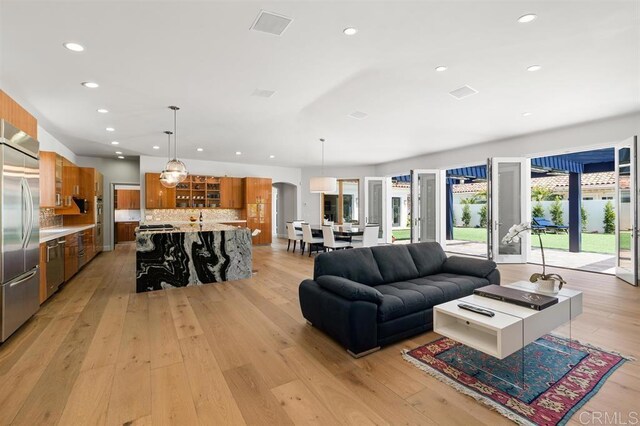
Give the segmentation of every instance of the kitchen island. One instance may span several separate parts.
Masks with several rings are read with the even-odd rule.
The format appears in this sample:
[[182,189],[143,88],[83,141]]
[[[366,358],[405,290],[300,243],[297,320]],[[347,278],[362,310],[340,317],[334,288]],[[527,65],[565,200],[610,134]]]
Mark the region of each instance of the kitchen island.
[[171,229],[136,230],[136,291],[141,292],[251,278],[252,271],[252,245],[250,229],[220,224],[190,224],[175,226]]

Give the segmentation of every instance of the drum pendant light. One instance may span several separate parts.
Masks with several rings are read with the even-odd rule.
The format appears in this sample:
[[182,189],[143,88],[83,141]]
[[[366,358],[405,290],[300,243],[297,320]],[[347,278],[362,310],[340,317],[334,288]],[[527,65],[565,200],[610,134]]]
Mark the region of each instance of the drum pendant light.
[[330,193],[336,191],[337,183],[337,179],[334,177],[326,177],[324,171],[324,145],[325,139],[321,138],[320,140],[322,144],[322,161],[321,176],[315,177],[310,178],[310,193]]
[[174,114],[174,129],[173,133],[174,139],[174,158],[167,163],[163,172],[163,174],[168,175],[166,178],[169,182],[177,181],[175,182],[179,183],[185,180],[188,174],[187,168],[184,163],[177,158],[177,111],[180,108],[176,106],[169,106],[169,109],[173,110]]
[[[174,175],[163,170],[160,176],[160,181],[163,186],[169,188],[173,188],[177,186],[178,182]],[[171,160],[171,136],[174,132],[168,131],[163,132],[168,135],[168,149],[167,153],[168,157],[168,162],[172,161]]]

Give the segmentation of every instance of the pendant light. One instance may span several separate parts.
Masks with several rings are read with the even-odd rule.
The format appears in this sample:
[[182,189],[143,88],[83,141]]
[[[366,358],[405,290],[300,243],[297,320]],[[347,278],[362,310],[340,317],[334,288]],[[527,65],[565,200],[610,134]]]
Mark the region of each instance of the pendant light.
[[324,174],[324,145],[325,139],[321,138],[320,141],[322,144],[322,161],[321,176],[317,177],[312,177],[310,180],[310,193],[328,193],[335,192],[337,185],[337,181],[335,177],[326,177]]
[[171,182],[176,181],[179,183],[185,180],[188,174],[185,164],[177,158],[177,111],[180,108],[176,106],[169,106],[169,109],[173,110],[174,114],[174,129],[173,133],[174,139],[174,158],[167,163],[163,172],[167,176],[166,179]]
[[[160,181],[163,186],[168,188],[172,188],[177,187],[178,181],[174,175],[163,170],[160,176]],[[168,157],[168,162],[171,161],[171,136],[174,132],[168,131],[163,132],[168,136],[168,149],[167,153]]]

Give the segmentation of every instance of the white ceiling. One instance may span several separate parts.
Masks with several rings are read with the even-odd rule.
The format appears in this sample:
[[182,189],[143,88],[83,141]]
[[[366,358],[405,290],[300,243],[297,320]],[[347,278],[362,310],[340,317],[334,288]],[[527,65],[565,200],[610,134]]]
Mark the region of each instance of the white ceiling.
[[[640,110],[640,17],[638,1],[562,2],[478,2],[441,1],[421,2],[183,2],[110,2],[3,1],[1,6],[2,88],[28,107],[47,130],[79,155],[115,156],[114,139],[125,154],[166,156],[166,138],[162,131],[172,128],[172,114],[165,106],[180,105],[178,119],[180,157],[292,166],[319,165],[321,136],[326,138],[326,161],[333,165],[373,164]],[[295,19],[281,37],[248,30],[261,8]],[[467,84],[480,92],[459,102],[447,93]],[[84,44],[86,52],[76,54],[61,47],[66,40]],[[530,24],[519,24],[516,18],[532,11],[539,18]],[[251,96],[255,89],[277,90],[270,99]],[[99,89],[86,89],[79,84],[84,81],[98,81]],[[359,30],[355,36],[345,36],[341,30],[351,25]],[[347,116],[358,110],[369,115],[361,121]],[[540,63],[542,71],[526,72],[527,66]],[[434,72],[437,65],[447,65],[447,72]],[[99,107],[109,108],[110,114],[97,114]],[[117,128],[113,134],[105,131],[107,125]]]

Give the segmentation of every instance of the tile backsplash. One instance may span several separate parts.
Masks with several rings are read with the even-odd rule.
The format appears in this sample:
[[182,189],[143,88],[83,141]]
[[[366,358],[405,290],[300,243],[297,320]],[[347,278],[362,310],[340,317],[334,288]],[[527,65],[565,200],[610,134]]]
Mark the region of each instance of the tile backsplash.
[[[188,221],[191,216],[198,217],[201,210],[203,214],[203,218],[205,222],[220,222],[240,219],[241,210],[233,209],[147,209],[143,218],[143,222],[173,222]],[[153,217],[149,219],[148,217]]]
[[63,215],[56,215],[53,208],[40,208],[39,220],[40,228],[63,227]]

